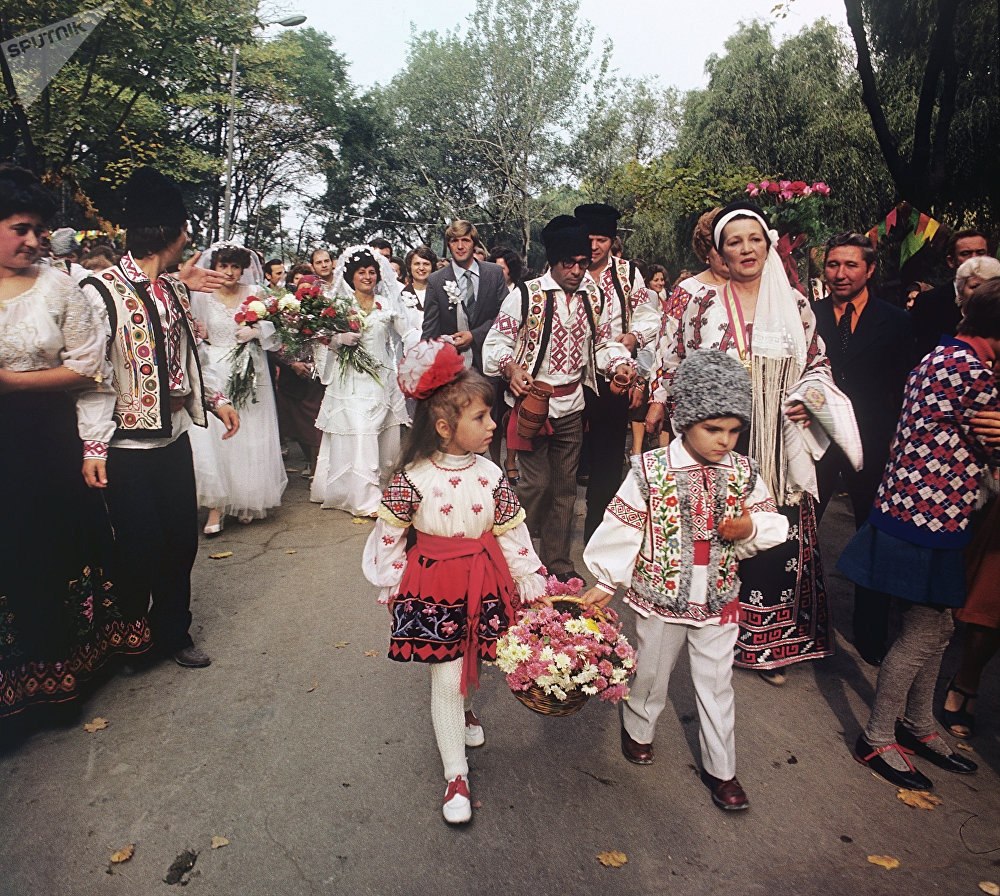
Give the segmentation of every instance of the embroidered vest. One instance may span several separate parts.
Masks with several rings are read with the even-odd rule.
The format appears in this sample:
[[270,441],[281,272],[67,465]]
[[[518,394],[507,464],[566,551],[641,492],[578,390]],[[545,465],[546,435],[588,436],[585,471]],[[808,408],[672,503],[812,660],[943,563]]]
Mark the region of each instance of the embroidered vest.
[[[553,316],[555,312],[554,301],[554,290],[543,290],[540,278],[520,284],[521,297],[521,321],[515,344],[514,359],[516,363],[525,367],[533,377],[537,375],[545,356],[551,334]],[[603,299],[600,289],[586,288],[588,302],[584,303],[590,333],[589,360],[584,371],[583,381],[592,391],[597,392],[596,372],[597,368],[596,353],[597,325],[603,311]]]
[[633,290],[633,284],[636,267],[634,263],[622,258],[611,256],[609,260],[612,281],[619,303],[621,311],[621,324],[623,333],[630,332],[633,307],[631,301]]
[[[109,359],[112,365],[116,402],[114,417],[117,429],[116,436],[139,439],[169,437],[172,431],[166,341],[155,300],[150,293],[148,284],[132,282],[119,267],[115,266],[86,279],[80,286],[96,289],[106,307],[110,323],[111,337],[108,347]],[[169,281],[171,294],[182,311],[188,346],[186,376],[192,392],[186,398],[185,405],[195,425],[207,426],[202,374],[197,351],[189,299],[186,288],[180,283]]]
[[[691,585],[694,550],[693,545],[696,523],[693,510],[697,501],[707,499],[701,475],[689,471],[670,468],[668,447],[644,453],[636,469],[643,495],[647,503],[647,518],[642,547],[635,563],[630,592],[642,599],[679,614],[687,608]],[[752,493],[757,477],[755,464],[748,458],[734,453],[730,455],[734,462],[733,468],[713,467],[712,514],[716,527],[723,518],[735,518],[742,514],[743,503]],[[708,534],[710,545],[706,602],[709,611],[715,613],[738,594],[740,584],[735,544],[721,540],[714,531]]]

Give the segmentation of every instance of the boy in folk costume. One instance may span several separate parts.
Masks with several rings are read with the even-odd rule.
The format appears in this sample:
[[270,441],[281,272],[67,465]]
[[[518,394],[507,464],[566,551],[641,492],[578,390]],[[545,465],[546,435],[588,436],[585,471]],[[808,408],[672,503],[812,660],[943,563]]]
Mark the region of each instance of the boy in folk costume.
[[[564,582],[576,575],[570,558],[577,473],[583,436],[584,386],[596,393],[598,375],[610,378],[619,373],[629,385],[634,378],[634,364],[627,348],[613,338],[621,332],[619,304],[606,302],[593,280],[585,276],[592,252],[589,237],[575,218],[563,215],[552,219],[541,232],[551,270],[512,292],[504,301],[483,346],[483,369],[486,376],[502,376],[508,383],[507,403],[515,405],[507,433],[508,447],[517,450],[520,470],[518,493],[532,534],[539,537],[539,554],[549,572]],[[535,439],[521,439],[516,430],[518,404],[531,390],[536,378],[553,387],[546,423]]]
[[710,789],[714,804],[724,810],[745,810],[750,804],[736,776],[734,698],[731,677],[739,615],[739,561],[784,542],[788,527],[751,460],[733,451],[739,434],[749,422],[751,411],[750,385],[745,370],[737,360],[717,351],[695,351],[679,366],[674,382],[676,405],[672,423],[680,436],[668,446],[638,456],[585,550],[584,561],[599,583],[584,596],[587,603],[605,606],[620,585],[628,588],[624,601],[635,610],[638,645],[637,675],[628,702],[623,704],[621,743],[626,760],[643,765],[653,762],[653,740],[657,719],[666,705],[670,673],[682,648],[687,645],[699,712],[703,783]]

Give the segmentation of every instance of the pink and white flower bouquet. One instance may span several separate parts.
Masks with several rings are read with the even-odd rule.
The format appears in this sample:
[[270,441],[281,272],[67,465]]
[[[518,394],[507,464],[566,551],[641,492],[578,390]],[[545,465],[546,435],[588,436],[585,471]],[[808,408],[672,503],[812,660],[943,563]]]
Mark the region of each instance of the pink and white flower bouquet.
[[580,580],[572,580],[564,585],[549,577],[547,593],[553,598],[554,607],[534,606],[525,610],[514,625],[499,639],[497,646],[497,664],[506,675],[508,685],[516,696],[535,688],[559,702],[595,696],[605,702],[616,703],[629,696],[628,680],[635,674],[635,651],[623,634],[617,614],[611,609],[584,608],[572,595],[579,594],[583,584]]

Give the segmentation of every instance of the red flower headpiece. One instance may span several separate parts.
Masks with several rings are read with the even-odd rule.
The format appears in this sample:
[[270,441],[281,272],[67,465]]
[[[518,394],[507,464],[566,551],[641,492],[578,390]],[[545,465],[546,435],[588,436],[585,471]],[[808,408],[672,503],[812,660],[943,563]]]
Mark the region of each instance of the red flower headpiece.
[[451,341],[441,338],[433,340],[420,342],[407,352],[400,363],[397,381],[401,391],[406,397],[419,400],[427,398],[437,389],[454,381],[465,368],[463,359]]

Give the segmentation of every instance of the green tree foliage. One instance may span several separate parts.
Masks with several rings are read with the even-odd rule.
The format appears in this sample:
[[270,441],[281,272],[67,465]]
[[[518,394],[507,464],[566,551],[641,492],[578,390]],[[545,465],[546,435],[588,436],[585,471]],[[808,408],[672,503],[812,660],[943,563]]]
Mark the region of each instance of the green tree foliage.
[[1000,9],[993,0],[845,0],[848,21],[857,51],[857,65],[872,126],[899,197],[956,224],[995,225],[1000,192],[1000,171],[996,163],[996,149],[1000,142],[1000,72],[998,48],[998,24]]
[[372,126],[368,146],[355,141],[345,154],[346,168],[366,179],[369,194],[358,203],[370,223],[390,234],[428,239],[450,218],[461,217],[488,224],[486,236],[512,235],[522,247],[527,246],[538,199],[566,173],[567,136],[577,117],[583,92],[605,57],[592,54],[593,27],[580,20],[577,0],[480,0],[464,31],[414,33],[404,70],[385,88],[373,91],[364,101],[377,120]]
[[882,161],[861,98],[849,47],[835,28],[823,19],[776,45],[768,27],[759,23],[743,26],[725,43],[725,55],[710,57],[706,64],[709,86],[688,95],[676,156],[683,166],[702,159],[724,168],[746,166],[773,178],[828,182],[832,188],[829,225],[839,228],[869,227],[892,203],[892,185]]

